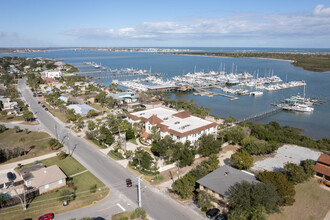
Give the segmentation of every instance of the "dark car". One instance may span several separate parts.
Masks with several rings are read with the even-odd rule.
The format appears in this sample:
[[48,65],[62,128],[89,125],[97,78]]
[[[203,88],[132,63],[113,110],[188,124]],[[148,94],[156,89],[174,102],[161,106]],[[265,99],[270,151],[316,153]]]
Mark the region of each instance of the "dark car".
[[216,208],[213,208],[209,210],[206,214],[207,217],[209,218],[213,218],[219,214],[220,210]]
[[41,105],[44,109],[45,105],[44,104]]
[[132,183],[131,179],[127,178],[129,179],[126,179],[126,183],[127,187],[132,187]]
[[39,102],[38,100],[38,104],[41,104],[40,100]]
[[54,219],[54,213],[48,213],[46,214],[45,214],[39,217],[38,220],[50,220]]
[[217,220],[227,220],[227,216],[225,214],[221,214],[219,215],[214,219]]
[[43,109],[46,111],[48,111],[48,108]]
[[14,173],[10,172],[8,172],[7,175],[8,180],[10,181],[14,181],[16,179],[16,175]]

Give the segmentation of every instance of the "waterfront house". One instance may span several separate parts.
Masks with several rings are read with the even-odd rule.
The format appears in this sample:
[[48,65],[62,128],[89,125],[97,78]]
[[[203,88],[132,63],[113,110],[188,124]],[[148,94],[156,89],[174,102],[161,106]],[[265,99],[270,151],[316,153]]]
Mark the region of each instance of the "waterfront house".
[[209,193],[215,197],[215,198],[224,202],[227,202],[227,199],[230,195],[229,191],[231,187],[235,185],[244,181],[251,183],[257,183],[259,182],[256,178],[254,174],[248,172],[243,170],[239,170],[227,165],[224,165],[200,179],[196,181],[199,185],[199,190],[203,190]]
[[110,93],[105,97],[111,97],[118,100],[120,104],[125,104],[137,102],[139,95],[133,91],[127,90],[129,91],[124,92],[114,93]]
[[315,176],[321,180],[321,184],[323,184],[330,187],[330,156],[326,154],[321,154],[318,159],[316,164],[313,169],[313,170],[316,174]]
[[156,108],[127,114],[128,120],[131,124],[132,123],[139,121],[145,122],[145,132],[149,134],[152,132],[152,127],[155,126],[159,129],[161,138],[163,138],[167,135],[169,135],[176,141],[184,142],[188,140],[192,142],[192,143],[199,139],[203,134],[216,134],[218,124],[192,115],[189,111],[178,111],[161,107]]

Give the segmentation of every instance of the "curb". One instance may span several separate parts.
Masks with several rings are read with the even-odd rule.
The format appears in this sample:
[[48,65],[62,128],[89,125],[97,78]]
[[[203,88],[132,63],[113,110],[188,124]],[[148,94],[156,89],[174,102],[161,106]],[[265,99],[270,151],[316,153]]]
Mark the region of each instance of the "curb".
[[109,191],[107,195],[101,199],[96,201],[94,201],[90,204],[83,207],[81,208],[86,208],[91,206],[97,203],[102,201],[107,198],[110,194],[111,193],[111,189],[109,186]]

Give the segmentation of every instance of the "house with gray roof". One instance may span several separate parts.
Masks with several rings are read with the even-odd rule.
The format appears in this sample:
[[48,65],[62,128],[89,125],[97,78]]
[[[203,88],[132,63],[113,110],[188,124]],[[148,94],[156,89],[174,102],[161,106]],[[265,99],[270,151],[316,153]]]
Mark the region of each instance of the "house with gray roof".
[[99,111],[92,107],[86,104],[72,104],[67,106],[68,109],[74,109],[76,114],[80,114],[82,116],[88,115],[87,114],[90,110],[94,110],[95,112],[99,112]]
[[216,198],[220,200],[226,201],[226,198],[230,197],[229,189],[236,184],[245,181],[251,183],[257,183],[259,182],[256,178],[254,174],[248,172],[243,170],[239,170],[227,165],[224,165],[207,175],[197,181],[200,190],[204,190],[212,195]]
[[118,100],[121,103],[119,104],[129,103],[133,103],[138,101],[139,95],[133,91],[129,90],[128,91],[116,93],[110,93],[105,97],[111,97]]

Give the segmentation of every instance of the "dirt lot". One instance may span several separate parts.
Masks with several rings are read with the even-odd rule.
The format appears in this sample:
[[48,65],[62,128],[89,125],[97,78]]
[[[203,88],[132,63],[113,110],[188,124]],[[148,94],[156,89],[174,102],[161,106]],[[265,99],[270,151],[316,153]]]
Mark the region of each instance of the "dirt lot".
[[307,148],[294,145],[283,145],[283,146],[279,148],[275,154],[271,155],[263,160],[258,161],[254,163],[254,166],[250,169],[255,170],[259,170],[280,171],[284,166],[284,164],[290,162],[299,164],[301,160],[312,159],[316,161],[321,153],[317,151],[313,150]]

